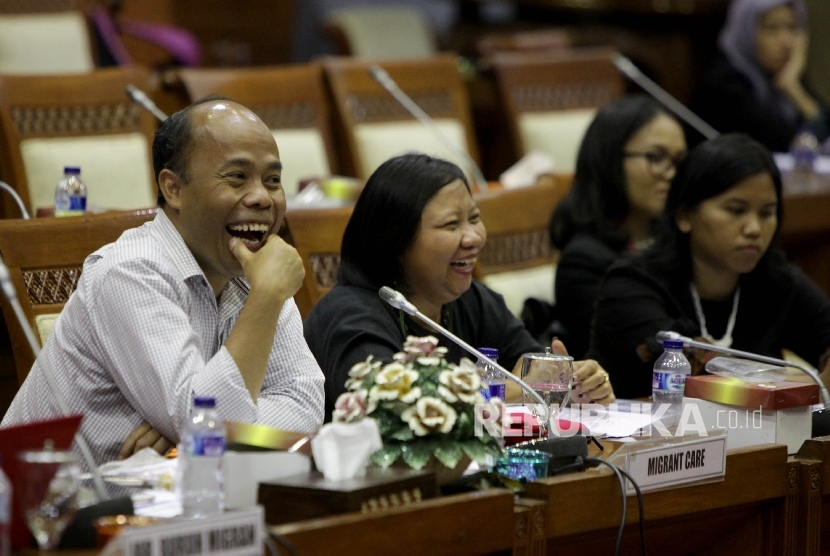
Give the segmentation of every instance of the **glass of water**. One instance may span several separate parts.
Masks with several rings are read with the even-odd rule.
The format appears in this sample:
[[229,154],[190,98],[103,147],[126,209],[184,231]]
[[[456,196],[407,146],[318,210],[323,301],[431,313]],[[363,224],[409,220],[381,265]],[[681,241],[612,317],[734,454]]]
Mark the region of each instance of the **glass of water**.
[[71,522],[78,508],[77,497],[81,484],[81,470],[77,455],[70,451],[55,451],[48,440],[43,450],[20,452],[18,466],[23,483],[15,486],[16,490],[15,494],[20,496],[21,506],[29,527],[42,551],[56,548],[67,525]]
[[[573,357],[551,353],[548,347],[544,353],[527,353],[522,356],[521,379],[540,396],[551,409],[552,414],[557,413],[569,403],[573,377]],[[537,407],[538,402],[524,391],[524,403],[529,406],[532,414],[539,419],[543,412]],[[546,430],[548,423],[540,423],[540,427]]]

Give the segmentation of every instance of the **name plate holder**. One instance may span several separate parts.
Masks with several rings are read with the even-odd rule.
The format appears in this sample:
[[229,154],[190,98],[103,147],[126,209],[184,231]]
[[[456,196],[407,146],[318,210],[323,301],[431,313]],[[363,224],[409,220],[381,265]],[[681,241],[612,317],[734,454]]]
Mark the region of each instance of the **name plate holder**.
[[188,519],[174,518],[155,525],[139,527],[128,527],[118,536],[110,541],[102,552],[102,556],[196,556],[204,554],[214,556],[263,556],[264,510],[260,505],[242,510],[230,511],[199,519]]
[[[624,469],[636,481],[642,492],[647,492],[723,480],[726,469],[726,435],[724,430],[705,436],[692,435],[677,437],[667,437],[644,439],[624,443],[607,459],[612,463]],[[626,480],[626,494],[631,495],[637,494],[630,481]]]

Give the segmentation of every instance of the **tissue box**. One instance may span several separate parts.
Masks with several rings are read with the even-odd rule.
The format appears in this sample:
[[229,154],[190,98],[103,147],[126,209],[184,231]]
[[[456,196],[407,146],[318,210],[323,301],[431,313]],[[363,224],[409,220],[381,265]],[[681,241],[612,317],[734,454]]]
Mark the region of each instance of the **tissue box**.
[[755,384],[741,381],[737,379],[710,375],[689,377],[686,382],[684,402],[684,414],[688,415],[686,406],[693,403],[697,406],[707,430],[723,429],[727,431],[727,449],[770,443],[786,444],[790,452],[797,452],[804,440],[811,437],[812,423],[811,406],[819,402],[819,387],[813,383],[785,382]]
[[409,469],[369,467],[364,477],[335,481],[325,481],[321,472],[313,472],[261,483],[259,487],[258,503],[264,507],[266,523],[272,525],[317,518],[348,512],[368,512],[412,503],[437,496],[438,491],[434,473]]
[[224,454],[223,468],[225,483],[225,504],[228,509],[239,509],[252,507],[256,504],[258,486],[260,482],[305,472],[309,472],[311,468],[311,462],[309,457],[298,453],[289,453],[282,451],[229,451]]

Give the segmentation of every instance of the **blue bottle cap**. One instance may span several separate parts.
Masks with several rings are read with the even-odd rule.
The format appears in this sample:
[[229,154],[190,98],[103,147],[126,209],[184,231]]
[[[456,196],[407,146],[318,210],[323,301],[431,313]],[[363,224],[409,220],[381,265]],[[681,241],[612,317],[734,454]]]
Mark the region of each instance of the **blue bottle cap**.
[[216,402],[216,398],[208,396],[198,396],[194,398],[194,406],[201,408],[215,408]]
[[64,173],[67,174],[72,174],[77,175],[81,173],[81,168],[79,167],[65,166],[64,169]]
[[493,360],[497,360],[499,355],[498,349],[496,348],[481,347],[477,349],[483,354]]
[[677,340],[667,339],[663,341],[662,345],[664,349],[683,349],[684,345],[682,340]]

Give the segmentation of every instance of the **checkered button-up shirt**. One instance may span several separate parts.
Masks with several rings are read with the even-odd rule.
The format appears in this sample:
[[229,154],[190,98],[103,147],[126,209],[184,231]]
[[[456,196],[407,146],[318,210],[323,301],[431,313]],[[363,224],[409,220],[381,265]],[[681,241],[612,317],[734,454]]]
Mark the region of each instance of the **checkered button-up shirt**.
[[44,370],[51,371],[72,412],[85,414],[81,428],[98,464],[115,459],[127,436],[144,420],[175,443],[190,411],[193,395],[216,396],[218,413],[226,420],[255,423],[293,431],[314,433],[323,421],[323,374],[304,340],[301,319],[293,298],[284,303],[279,319],[263,385],[256,403],[250,398],[237,365],[224,345],[247,299],[247,288],[242,280],[232,280],[217,301],[207,279],[171,221],[161,210],[155,220],[127,233],[87,258],[78,287],[67,303],[41,353],[2,422],[2,427],[60,415],[56,400],[47,385]]

